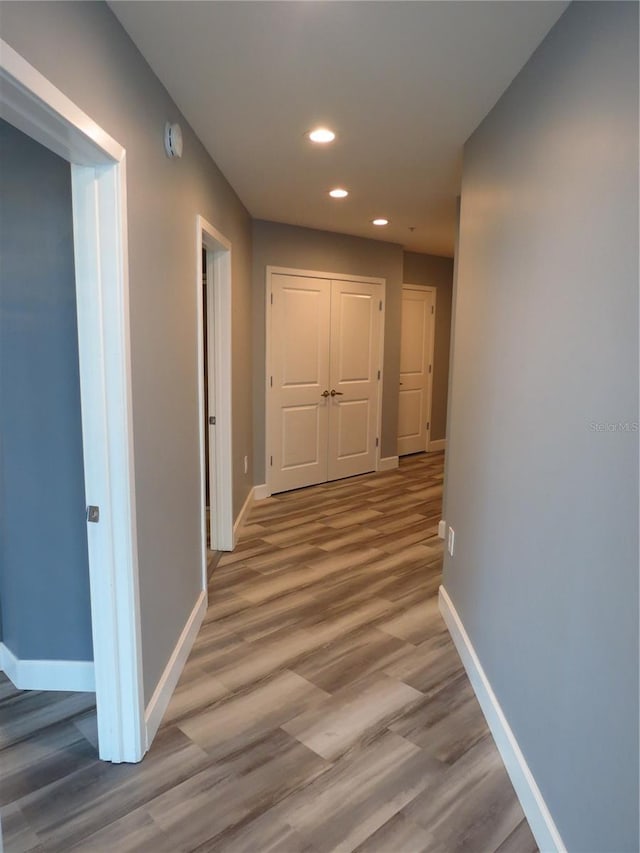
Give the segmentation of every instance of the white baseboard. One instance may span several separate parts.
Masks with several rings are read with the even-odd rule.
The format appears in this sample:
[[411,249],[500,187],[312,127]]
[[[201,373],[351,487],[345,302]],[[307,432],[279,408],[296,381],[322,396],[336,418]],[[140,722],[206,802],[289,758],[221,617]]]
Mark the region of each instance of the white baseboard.
[[202,590],[188,619],[149,703],[145,711],[146,749],[151,745],[174,691],[201,625],[207,609],[207,592]]
[[428,448],[428,452],[434,452],[439,451],[446,450],[447,443],[446,439],[441,439],[435,440],[429,442]]
[[378,471],[384,471],[396,469],[399,467],[399,457],[397,456],[390,457],[380,458],[378,467]]
[[567,850],[528,765],[498,701],[462,622],[444,587],[439,587],[439,603],[440,611],[466,670],[475,693],[522,807],[538,846],[545,853],[560,853]]
[[0,643],[0,668],[7,676],[17,689],[24,690],[95,692],[94,665],[92,661],[31,660],[17,658],[4,643]]
[[271,493],[267,484],[260,484],[253,487],[253,496],[256,501],[265,499],[271,496]]

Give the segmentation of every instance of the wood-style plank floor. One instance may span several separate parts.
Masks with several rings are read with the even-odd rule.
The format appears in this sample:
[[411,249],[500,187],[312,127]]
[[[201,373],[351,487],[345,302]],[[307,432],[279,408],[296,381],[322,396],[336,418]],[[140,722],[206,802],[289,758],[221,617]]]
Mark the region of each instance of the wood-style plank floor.
[[0,796],[6,851],[211,851],[265,853],[349,851],[389,853],[495,853],[531,853],[537,848],[437,607],[443,544],[436,536],[441,509],[443,453],[403,458],[399,469],[275,496],[255,505],[235,553],[221,556],[210,581],[210,608],[157,738],[140,765],[110,765],[96,760],[93,697],[81,694],[21,693],[0,681]]

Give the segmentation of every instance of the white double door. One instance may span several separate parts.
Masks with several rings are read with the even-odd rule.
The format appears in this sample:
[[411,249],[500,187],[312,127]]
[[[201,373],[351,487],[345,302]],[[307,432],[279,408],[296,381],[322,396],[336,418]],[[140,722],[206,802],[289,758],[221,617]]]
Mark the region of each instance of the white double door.
[[400,379],[398,414],[398,455],[404,455],[428,450],[429,445],[434,337],[435,327],[435,289],[404,285],[402,293]]
[[380,284],[271,273],[270,326],[270,358],[268,388],[268,437],[267,458],[270,491],[278,492],[368,472],[376,469],[378,408],[382,362],[381,326],[383,289]]

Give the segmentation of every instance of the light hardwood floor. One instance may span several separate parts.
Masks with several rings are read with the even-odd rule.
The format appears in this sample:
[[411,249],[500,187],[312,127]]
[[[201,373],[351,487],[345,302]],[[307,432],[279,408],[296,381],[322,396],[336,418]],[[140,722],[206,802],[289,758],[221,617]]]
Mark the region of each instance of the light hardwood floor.
[[6,680],[0,683],[0,791],[6,851],[212,851],[258,853],[321,853],[327,851],[531,853],[537,848],[437,607],[443,544],[436,536],[441,510],[443,453],[403,458],[400,469],[278,495],[255,505],[235,553],[221,556],[210,581],[210,609],[150,754],[140,765],[109,765],[96,760],[94,716],[89,695],[17,693]]

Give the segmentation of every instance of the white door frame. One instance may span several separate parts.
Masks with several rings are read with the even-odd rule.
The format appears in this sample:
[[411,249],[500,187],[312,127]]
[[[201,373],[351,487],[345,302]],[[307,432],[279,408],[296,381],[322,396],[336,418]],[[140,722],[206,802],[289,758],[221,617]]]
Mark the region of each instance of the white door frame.
[[125,149],[5,42],[0,39],[0,116],[41,144],[71,163],[74,242],[85,490],[87,504],[99,506],[99,523],[87,523],[95,686],[100,758],[115,762],[140,761],[146,747],[141,656],[131,394]]
[[379,441],[376,450],[376,471],[380,470],[382,435],[382,405],[384,374],[384,338],[386,307],[386,279],[381,277],[361,276],[320,271],[314,271],[267,265],[266,270],[265,307],[265,467],[266,497],[271,495],[271,471],[269,463],[269,448],[271,443],[270,414],[270,399],[271,336],[270,309],[272,294],[272,275],[279,274],[321,279],[371,283],[381,286],[380,297],[382,304],[379,334],[380,376],[376,418],[376,430]]
[[[216,512],[212,514],[210,528],[212,550],[232,551],[234,546],[232,446],[231,416],[232,412],[231,339],[232,243],[201,216],[197,216],[196,229],[197,276],[196,282],[199,395],[201,508],[203,576],[203,589],[207,587],[207,564],[205,427],[210,430],[210,454],[213,458],[214,484]],[[205,410],[203,309],[202,294],[203,269],[202,264],[203,248],[207,256],[207,300],[211,310],[207,310],[208,336],[214,343],[213,400],[209,397],[209,411],[215,411],[216,425],[211,427],[207,422],[208,414]]]
[[433,389],[435,338],[435,327],[437,307],[437,288],[431,286],[402,283],[402,290],[409,290],[431,292],[433,296],[433,313],[431,316],[431,348],[428,354],[429,363],[432,367],[431,371],[428,375],[427,408],[427,420],[428,426],[426,430],[425,446],[424,449],[428,453],[431,441],[430,437],[432,422],[432,393]]

